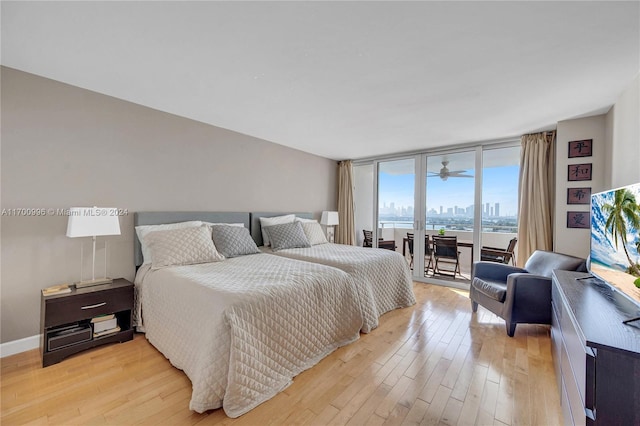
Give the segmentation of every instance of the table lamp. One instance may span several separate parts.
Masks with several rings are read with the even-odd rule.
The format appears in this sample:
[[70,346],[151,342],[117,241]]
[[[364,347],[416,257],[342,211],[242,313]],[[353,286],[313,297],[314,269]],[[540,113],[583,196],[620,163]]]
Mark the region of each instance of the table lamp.
[[[96,240],[96,236],[120,235],[120,228],[118,215],[112,213],[118,210],[114,208],[80,207],[70,208],[66,236],[71,238],[82,237],[92,237],[93,244],[92,261],[92,276],[91,280],[82,280],[82,272],[81,275],[81,280],[75,284],[76,288],[111,283],[112,279],[106,277],[106,250],[105,253],[105,277],[96,279],[95,274]],[[81,251],[81,266],[83,261]]]
[[323,211],[322,214],[320,224],[321,224],[327,227],[327,237],[330,243],[334,243],[334,226],[339,224],[338,212],[334,211]]

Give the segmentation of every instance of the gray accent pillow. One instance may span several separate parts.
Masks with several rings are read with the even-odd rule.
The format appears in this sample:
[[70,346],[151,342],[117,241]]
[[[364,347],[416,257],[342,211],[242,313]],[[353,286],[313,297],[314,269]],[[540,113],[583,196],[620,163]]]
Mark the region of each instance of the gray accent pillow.
[[275,225],[279,224],[288,223],[294,222],[295,218],[295,214],[289,214],[287,215],[271,217],[260,217],[261,230],[263,239],[263,245],[266,247],[270,246],[269,236],[265,228]]
[[238,257],[238,256],[261,253],[251,236],[248,229],[243,226],[221,225],[212,225],[212,235],[213,241],[218,251],[227,258]]
[[223,260],[224,258],[216,249],[211,238],[211,229],[206,225],[170,230],[162,230],[149,232],[144,238],[145,242],[148,247],[151,259],[151,269],[157,269],[170,266],[185,265],[214,262]]
[[264,227],[268,235],[271,244],[271,248],[275,251],[291,248],[303,248],[311,246],[305,234],[302,226],[300,222],[293,222]]

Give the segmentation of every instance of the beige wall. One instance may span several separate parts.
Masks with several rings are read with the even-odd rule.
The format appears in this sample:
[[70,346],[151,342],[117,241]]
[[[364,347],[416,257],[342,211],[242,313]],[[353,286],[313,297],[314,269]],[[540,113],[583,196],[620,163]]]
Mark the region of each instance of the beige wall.
[[[567,211],[583,211],[588,219],[590,215],[590,209],[589,198],[586,204],[577,205],[573,204],[567,205],[567,188],[590,187],[593,193],[606,189],[605,178],[606,173],[605,162],[608,141],[605,136],[605,115],[595,116],[558,122],[557,127],[556,162],[556,185],[555,208],[554,241],[554,250],[563,253],[585,258],[589,255],[590,239],[590,229],[567,228]],[[592,139],[592,157],[568,158],[568,141]],[[592,179],[588,181],[568,181],[568,164],[592,163]]]
[[[567,205],[566,200],[567,188],[572,187],[588,186],[592,188],[592,193],[599,192],[629,184],[640,182],[640,76],[639,74],[621,95],[606,115],[602,115],[558,122],[557,131],[556,163],[556,205],[554,243],[554,250],[583,257],[589,256],[590,246],[590,229],[567,229],[566,224],[566,211],[590,211],[590,205]],[[567,159],[568,141],[593,138],[593,157]],[[567,165],[576,163],[593,163],[592,180],[583,182],[567,182]]]
[[[121,217],[122,236],[109,237],[110,276],[133,279],[133,212],[142,210],[277,211],[319,211],[336,209],[336,162],[262,140],[161,112],[8,68],[1,68],[2,93],[1,204],[2,209],[25,208],[63,208],[93,205],[128,209],[131,214]],[[39,334],[40,289],[58,283],[80,279],[80,240],[65,237],[67,218],[63,216],[15,217],[3,215],[1,223],[1,343]]]
[[610,146],[610,162],[609,189],[640,182],[640,73],[618,99],[607,115],[607,126],[606,131]]

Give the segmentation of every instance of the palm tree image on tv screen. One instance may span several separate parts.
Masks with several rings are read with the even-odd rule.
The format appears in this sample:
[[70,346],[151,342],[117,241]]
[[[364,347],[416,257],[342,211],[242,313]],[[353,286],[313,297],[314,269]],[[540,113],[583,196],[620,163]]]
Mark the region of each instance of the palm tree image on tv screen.
[[640,183],[609,191],[593,194],[591,201],[591,250],[590,254],[591,272],[613,285],[640,304]]

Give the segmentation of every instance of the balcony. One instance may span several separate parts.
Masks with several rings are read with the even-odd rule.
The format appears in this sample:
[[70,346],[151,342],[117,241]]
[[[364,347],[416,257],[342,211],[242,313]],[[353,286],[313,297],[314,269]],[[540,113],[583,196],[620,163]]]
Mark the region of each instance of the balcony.
[[[483,231],[481,235],[481,242],[482,246],[486,246],[503,248],[507,247],[511,239],[517,236],[517,230],[512,226],[499,226],[492,225],[488,226],[483,226]],[[396,244],[396,251],[402,253],[404,240],[408,233],[417,233],[412,227],[413,222],[388,222],[380,221],[379,236],[386,240],[394,240]],[[472,260],[470,247],[459,247],[461,276],[457,274],[455,279],[446,275],[434,274],[431,268],[425,275],[425,277],[433,277],[439,279],[451,280],[462,283],[468,283],[471,278],[471,270]],[[463,230],[449,229],[445,227],[445,235],[452,236],[457,236],[459,242],[473,243],[473,230]],[[434,224],[425,232],[429,235],[437,235],[440,228],[440,224]],[[410,263],[410,254],[407,246],[404,251],[408,263]],[[479,253],[479,248],[474,247],[473,250]],[[517,256],[517,245],[513,256]]]

